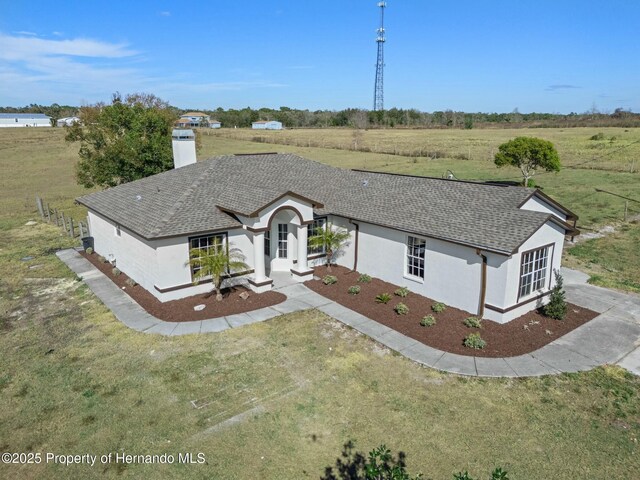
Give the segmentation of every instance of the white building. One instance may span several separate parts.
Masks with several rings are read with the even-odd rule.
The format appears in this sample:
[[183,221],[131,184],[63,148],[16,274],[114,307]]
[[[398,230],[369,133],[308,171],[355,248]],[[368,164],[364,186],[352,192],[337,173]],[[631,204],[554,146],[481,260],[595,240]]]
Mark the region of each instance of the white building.
[[23,127],[51,127],[51,118],[43,114],[25,113],[0,113],[0,128]]
[[311,267],[324,260],[324,251],[309,251],[307,238],[328,224],[348,230],[351,240],[337,258],[338,264],[401,286],[407,286],[411,291],[497,322],[507,322],[545,303],[554,281],[553,271],[559,269],[565,235],[577,233],[569,224],[576,216],[540,191],[535,189],[334,168],[290,154],[243,155],[219,157],[195,163],[195,151],[190,165],[82,197],[76,200],[89,209],[90,228],[96,251],[106,257],[113,254],[119,268],[163,302],[209,291],[210,285],[193,286],[193,269],[187,265],[190,249],[208,250],[217,240],[242,250],[250,270],[235,273],[226,282],[248,281],[252,289],[259,292],[272,288],[271,272],[287,272],[300,282],[312,278]]
[[205,113],[201,112],[188,112],[182,115],[181,115],[180,119],[176,122],[176,126],[184,128],[204,126],[208,126],[210,122],[210,116]]
[[209,128],[214,128],[212,129],[221,128],[221,122],[216,120],[210,120],[209,123]]
[[59,127],[69,126],[69,127],[75,124],[80,122],[80,118],[76,116],[71,116],[73,117],[67,117],[61,118],[56,121],[56,126]]
[[252,122],[252,129],[260,129],[277,130],[281,130],[283,127],[282,123],[278,121],[255,121],[257,122]]

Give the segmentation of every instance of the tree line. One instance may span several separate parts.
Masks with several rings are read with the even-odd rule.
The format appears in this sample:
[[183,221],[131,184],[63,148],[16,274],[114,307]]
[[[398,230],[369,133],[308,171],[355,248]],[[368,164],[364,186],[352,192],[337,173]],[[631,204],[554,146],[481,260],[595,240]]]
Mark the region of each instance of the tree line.
[[[640,127],[640,114],[619,108],[611,113],[598,112],[595,108],[588,112],[563,114],[545,113],[521,113],[516,109],[509,113],[464,112],[451,110],[424,112],[414,109],[393,108],[382,111],[372,111],[363,109],[351,108],[340,110],[319,110],[295,109],[283,106],[277,109],[270,108],[216,109],[212,110],[192,108],[183,110],[168,104],[164,107],[173,114],[176,120],[184,112],[198,110],[210,115],[212,120],[220,121],[225,128],[249,128],[252,122],[260,120],[278,120],[287,128],[317,128],[346,127],[363,129],[372,128],[446,128],[463,129],[492,127],[497,128],[539,127],[558,128],[583,127]],[[54,104],[48,106],[33,104],[23,107],[0,107],[0,113],[43,113],[55,119],[63,117],[78,115],[79,107]]]

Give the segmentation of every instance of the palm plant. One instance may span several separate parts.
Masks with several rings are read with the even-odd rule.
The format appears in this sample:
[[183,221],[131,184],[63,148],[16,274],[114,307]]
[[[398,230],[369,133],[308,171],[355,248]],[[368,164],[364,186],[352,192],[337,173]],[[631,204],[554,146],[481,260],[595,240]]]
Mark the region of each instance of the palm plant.
[[197,269],[194,275],[194,284],[197,285],[202,279],[210,277],[214,286],[217,301],[222,301],[221,286],[222,282],[225,276],[234,271],[246,270],[250,267],[244,262],[245,258],[240,249],[236,248],[227,248],[216,238],[214,242],[206,252],[201,249],[190,249],[190,259],[187,264]]
[[331,263],[337,252],[345,246],[347,241],[350,237],[349,232],[343,228],[333,228],[332,224],[327,223],[324,229],[319,229],[316,234],[308,239],[309,246],[313,248],[324,248],[326,255],[326,263],[328,271],[331,271]]

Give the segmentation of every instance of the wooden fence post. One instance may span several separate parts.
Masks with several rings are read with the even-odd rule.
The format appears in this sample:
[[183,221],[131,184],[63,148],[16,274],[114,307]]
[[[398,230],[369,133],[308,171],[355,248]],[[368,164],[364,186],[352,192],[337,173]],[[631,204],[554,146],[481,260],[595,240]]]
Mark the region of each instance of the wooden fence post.
[[48,223],[51,223],[51,211],[49,205],[49,203],[47,203],[46,206],[46,211]]
[[83,225],[83,222],[79,221],[81,222],[78,222],[79,232],[79,233],[81,240],[84,236],[85,237]]
[[38,196],[36,196],[36,202],[38,210],[42,219],[44,219],[44,211],[42,199]]
[[628,214],[628,200],[625,200],[624,213],[624,222],[627,222]]
[[64,214],[64,212],[61,212],[61,219],[62,221],[63,231],[67,232],[67,227],[66,220]]
[[75,237],[74,236],[74,225],[73,218],[71,217],[69,217],[69,231],[68,233],[71,238]]
[[59,216],[57,208],[54,209],[54,210],[56,225],[59,226]]

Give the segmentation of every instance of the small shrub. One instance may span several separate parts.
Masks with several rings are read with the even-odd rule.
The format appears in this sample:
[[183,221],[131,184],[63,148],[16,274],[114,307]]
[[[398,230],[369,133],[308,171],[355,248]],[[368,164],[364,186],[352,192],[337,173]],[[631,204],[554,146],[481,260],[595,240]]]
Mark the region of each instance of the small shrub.
[[326,285],[329,285],[337,283],[338,280],[336,276],[330,275],[326,275],[322,278],[322,282]]
[[375,297],[375,301],[378,303],[387,304],[391,299],[391,295],[387,293],[383,293],[381,294],[380,294]]
[[121,273],[121,271],[117,268],[114,267],[112,270],[112,274],[115,276],[119,276]]
[[486,345],[486,341],[482,339],[479,333],[473,333],[464,338],[464,346],[469,348],[478,349],[483,349]]
[[403,298],[407,297],[409,293],[409,291],[407,287],[402,287],[395,290],[394,294]]
[[360,283],[370,283],[372,279],[370,278],[372,277],[367,274],[361,274],[358,278],[358,280],[356,280]]
[[128,286],[133,287],[137,285],[137,282],[134,280],[130,278],[128,278],[125,282]]
[[527,183],[527,187],[530,188],[536,188],[537,186],[537,185],[534,179],[528,179]]
[[559,271],[555,270],[554,272],[556,283],[551,292],[549,303],[543,307],[543,311],[544,315],[557,320],[563,320],[567,312],[567,306],[565,298],[565,292],[563,288],[563,279]]
[[438,303],[434,303],[431,307],[432,311],[436,313],[440,313],[444,311],[446,309],[446,305],[444,303],[436,302]]
[[590,140],[595,141],[605,140],[605,135],[601,132],[590,137]]
[[476,328],[480,329],[482,320],[476,317],[467,317],[463,322],[466,327],[471,328]]
[[98,261],[102,263],[107,263],[107,259],[104,256],[100,255],[98,257]]
[[348,293],[352,295],[356,295],[360,293],[361,287],[356,285],[354,286],[349,287],[348,292]]
[[399,315],[405,315],[409,313],[409,308],[403,303],[399,303],[394,307],[394,311]]
[[428,327],[432,326],[436,324],[436,320],[434,316],[432,315],[427,315],[422,318],[420,322],[420,325],[424,327]]
[[91,255],[93,252],[93,248],[89,247],[84,251],[89,255]]

